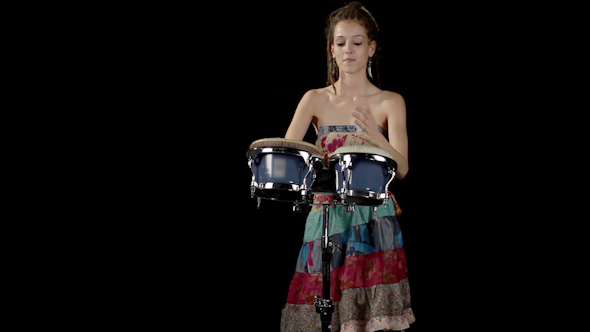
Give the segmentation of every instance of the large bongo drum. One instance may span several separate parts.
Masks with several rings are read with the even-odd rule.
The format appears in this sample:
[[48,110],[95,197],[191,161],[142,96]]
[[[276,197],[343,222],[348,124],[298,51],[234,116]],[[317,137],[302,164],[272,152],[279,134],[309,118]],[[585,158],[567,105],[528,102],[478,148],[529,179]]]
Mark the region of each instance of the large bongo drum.
[[314,169],[323,168],[323,161],[319,150],[316,146],[306,142],[281,138],[267,138],[257,140],[251,143],[250,148],[247,153],[248,163],[252,173],[251,190],[252,196],[266,199],[299,203],[307,201],[314,178]]
[[372,205],[387,204],[388,198],[388,186],[394,177],[397,164],[389,152],[380,148],[369,146],[347,146],[336,149],[334,153],[329,156],[329,164],[330,168],[335,170],[336,176],[336,190],[342,203],[347,204]]

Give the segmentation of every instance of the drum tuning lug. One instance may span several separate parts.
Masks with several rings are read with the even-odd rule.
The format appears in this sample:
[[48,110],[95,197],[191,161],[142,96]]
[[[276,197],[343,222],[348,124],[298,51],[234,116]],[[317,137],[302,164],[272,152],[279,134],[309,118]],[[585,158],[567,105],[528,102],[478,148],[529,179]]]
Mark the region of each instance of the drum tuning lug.
[[373,210],[375,214],[378,210],[378,206],[374,206],[373,209]]
[[300,204],[295,204],[293,207],[293,211],[296,212],[300,213],[302,212],[302,208]]
[[334,243],[331,240],[328,244],[328,248],[331,248],[333,254],[335,252],[342,253],[342,250],[341,250],[339,245]]
[[260,209],[262,199],[260,198],[262,197],[258,197],[257,200],[257,209]]
[[354,205],[348,205],[346,208],[346,212],[355,212],[355,210],[356,210]]

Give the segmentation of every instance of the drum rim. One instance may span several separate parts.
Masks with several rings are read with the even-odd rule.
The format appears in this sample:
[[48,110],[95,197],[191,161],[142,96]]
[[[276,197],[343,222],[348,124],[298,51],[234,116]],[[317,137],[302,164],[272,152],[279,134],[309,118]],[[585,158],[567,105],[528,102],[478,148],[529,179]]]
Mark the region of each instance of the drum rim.
[[331,154],[329,155],[329,159],[336,155],[341,154],[367,154],[380,155],[388,158],[394,160],[392,154],[388,151],[384,149],[377,147],[372,146],[354,145],[349,146],[344,146],[337,149]]
[[340,199],[344,202],[352,202],[357,201],[353,204],[361,205],[370,206],[374,204],[367,204],[359,203],[359,201],[368,200],[381,202],[375,205],[381,205],[388,197],[388,191],[383,192],[379,192],[370,190],[356,190],[350,189],[344,190],[342,187],[338,194],[340,195]]
[[[291,184],[275,182],[260,182],[252,181],[251,185],[250,185],[252,197],[258,197],[262,199],[281,202],[302,203],[306,203],[308,200],[308,189],[305,183],[303,184]],[[287,199],[286,195],[297,197],[296,199]]]

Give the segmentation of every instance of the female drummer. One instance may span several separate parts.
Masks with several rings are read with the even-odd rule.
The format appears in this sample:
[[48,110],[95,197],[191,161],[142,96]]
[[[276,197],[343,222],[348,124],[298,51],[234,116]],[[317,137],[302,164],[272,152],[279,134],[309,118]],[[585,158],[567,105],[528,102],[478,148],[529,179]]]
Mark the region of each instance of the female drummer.
[[[314,124],[318,136],[315,144],[326,158],[339,147],[355,145],[370,145],[389,151],[397,163],[396,178],[403,179],[408,172],[408,145],[405,101],[399,93],[381,90],[378,86],[378,48],[379,28],[372,14],[358,2],[352,2],[330,14],[327,32],[328,87],[310,90],[301,99],[285,137],[289,139],[303,140],[310,124]],[[402,212],[391,192],[388,205],[380,206],[375,213],[371,207],[358,207],[349,213],[344,206],[331,206],[329,215],[331,223],[330,240],[337,245],[340,253],[332,256],[331,289],[335,310],[332,320],[332,331],[378,331],[405,330],[415,319],[411,308],[406,257],[398,219]],[[281,332],[321,331],[320,317],[315,310],[314,296],[322,293],[321,231],[323,212],[320,206],[314,206],[307,219],[303,243],[288,294],[287,302],[282,311]],[[332,203],[333,195],[315,194],[313,203]]]

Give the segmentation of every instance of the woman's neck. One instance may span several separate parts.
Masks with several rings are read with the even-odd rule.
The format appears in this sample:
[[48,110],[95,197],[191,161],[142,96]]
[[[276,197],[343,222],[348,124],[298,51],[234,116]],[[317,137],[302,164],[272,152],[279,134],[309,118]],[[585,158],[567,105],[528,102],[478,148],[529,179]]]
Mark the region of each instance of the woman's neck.
[[354,98],[355,97],[366,96],[370,94],[369,91],[372,85],[368,79],[365,73],[361,71],[362,72],[351,74],[346,74],[341,72],[339,79],[333,84],[337,88],[338,95],[343,96]]

